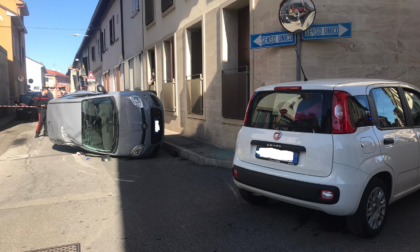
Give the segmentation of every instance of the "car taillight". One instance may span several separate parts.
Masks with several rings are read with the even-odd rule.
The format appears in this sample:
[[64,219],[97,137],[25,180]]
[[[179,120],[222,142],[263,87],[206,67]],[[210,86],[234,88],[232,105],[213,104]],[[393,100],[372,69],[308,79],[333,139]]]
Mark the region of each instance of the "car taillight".
[[244,122],[244,126],[246,126],[247,121],[249,113],[249,109],[252,101],[255,96],[257,93],[258,92],[254,92],[254,93],[249,101],[246,112]]
[[343,91],[334,91],[333,102],[332,106],[333,110],[332,121],[332,134],[342,134],[355,133],[356,129],[351,123],[350,119],[348,103],[348,99],[352,96],[348,93]]

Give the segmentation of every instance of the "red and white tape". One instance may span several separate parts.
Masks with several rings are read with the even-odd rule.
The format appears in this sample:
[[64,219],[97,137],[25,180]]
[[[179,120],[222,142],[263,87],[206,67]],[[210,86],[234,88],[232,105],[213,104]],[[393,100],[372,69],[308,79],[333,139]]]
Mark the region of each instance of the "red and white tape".
[[0,107],[13,108],[36,108],[36,106],[19,106],[5,105],[0,105]]

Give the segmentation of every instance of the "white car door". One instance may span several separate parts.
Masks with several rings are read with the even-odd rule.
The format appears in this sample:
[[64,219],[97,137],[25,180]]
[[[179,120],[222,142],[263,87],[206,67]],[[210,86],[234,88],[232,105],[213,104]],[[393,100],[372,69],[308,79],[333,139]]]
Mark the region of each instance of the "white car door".
[[395,195],[405,191],[415,186],[417,178],[418,161],[419,149],[418,138],[414,130],[410,125],[408,112],[404,105],[402,90],[398,85],[393,85],[377,85],[369,86],[367,90],[374,101],[375,105],[377,122],[374,128],[374,132],[378,138],[384,162],[391,167],[394,172],[394,187],[393,194]]
[[[407,85],[408,86],[403,86],[403,91],[406,99],[409,112],[411,115],[412,122],[414,131],[416,135],[418,140],[420,140],[420,96],[420,92]],[[420,147],[419,145],[419,150],[418,154],[419,164],[418,173],[419,175],[420,169]],[[418,175],[417,174],[417,178],[415,184],[418,185],[420,184],[420,176]]]

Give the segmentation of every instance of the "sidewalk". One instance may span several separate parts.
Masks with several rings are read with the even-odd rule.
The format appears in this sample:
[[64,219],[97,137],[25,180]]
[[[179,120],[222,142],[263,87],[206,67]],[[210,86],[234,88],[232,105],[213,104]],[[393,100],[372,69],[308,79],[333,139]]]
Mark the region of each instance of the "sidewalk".
[[206,166],[212,166],[226,168],[232,168],[234,156],[234,151],[229,150],[221,148],[208,144],[199,141],[188,137],[184,137],[179,133],[168,130],[165,129],[165,139],[164,148],[168,151],[173,155],[190,161],[199,165]]

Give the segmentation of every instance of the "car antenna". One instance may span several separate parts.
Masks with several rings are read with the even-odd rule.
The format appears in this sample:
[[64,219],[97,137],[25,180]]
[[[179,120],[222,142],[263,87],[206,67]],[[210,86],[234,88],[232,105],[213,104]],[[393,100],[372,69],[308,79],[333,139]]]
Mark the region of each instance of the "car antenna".
[[305,74],[300,60],[297,50],[295,49],[297,57],[297,59],[299,63],[301,69],[304,77],[304,81],[308,81],[308,80]]

